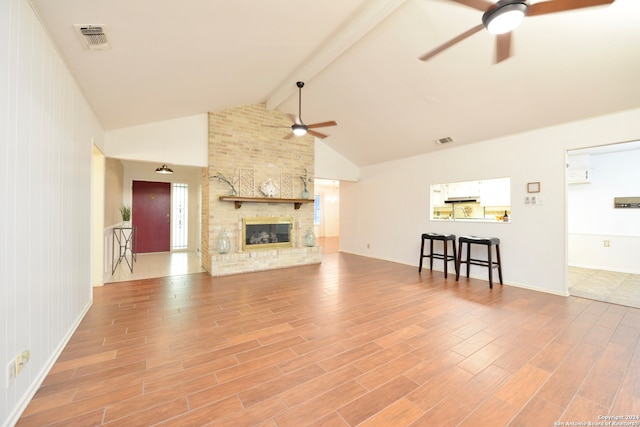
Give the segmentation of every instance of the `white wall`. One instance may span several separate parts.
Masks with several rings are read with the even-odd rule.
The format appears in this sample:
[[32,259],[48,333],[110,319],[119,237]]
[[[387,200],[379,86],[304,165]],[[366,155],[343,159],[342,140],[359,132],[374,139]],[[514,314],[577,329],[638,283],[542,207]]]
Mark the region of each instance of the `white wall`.
[[150,161],[172,165],[187,165],[203,167],[208,166],[208,117],[207,113],[197,115],[108,131],[105,136],[106,146],[104,153],[107,157],[131,160]]
[[343,157],[321,140],[315,137],[315,147],[314,178],[337,180],[356,181],[359,179],[359,168],[354,164]]
[[[0,214],[0,222],[3,226],[0,242],[0,425],[13,425],[37,389],[91,303],[91,227],[92,137],[98,147],[103,147],[103,132],[93,113],[26,0],[2,0],[0,4],[0,141],[0,200],[4,201]],[[8,362],[24,349],[31,350],[31,359],[10,387],[6,388]]]
[[[567,250],[565,160],[566,149],[592,146],[637,139],[640,134],[640,109],[620,113],[449,149],[397,161],[366,167],[361,170],[360,182],[341,185],[341,250],[417,266],[419,259],[420,233],[431,232],[500,237],[501,241],[504,280],[509,284],[567,296],[566,276]],[[428,221],[430,184],[489,178],[511,177],[511,223],[461,223]],[[525,205],[526,183],[535,181],[541,182],[543,205]],[[471,276],[487,280],[486,268],[472,267]]]
[[[105,148],[104,152],[106,157],[139,161],[165,163],[175,165],[207,167],[208,154],[208,118],[207,113],[193,116],[142,125],[107,131],[105,135]],[[321,178],[354,181],[359,179],[359,168],[343,157],[322,141],[315,138],[315,151],[314,178]]]
[[[640,274],[640,209],[614,209],[613,202],[614,197],[640,197],[640,148],[628,151],[588,154],[588,163],[591,173],[591,183],[568,185],[568,222],[569,244],[569,265],[581,267]],[[580,154],[578,161],[584,161],[585,154]],[[571,165],[575,156],[570,155],[568,160]],[[604,247],[604,240],[609,241],[610,247]]]
[[104,284],[104,279],[103,266],[100,260],[104,259],[105,255],[103,237],[103,232],[105,225],[105,190],[106,160],[101,151],[94,146],[93,148],[92,179],[92,186],[91,190],[92,200],[92,219],[91,223],[92,245],[92,286],[100,286]]

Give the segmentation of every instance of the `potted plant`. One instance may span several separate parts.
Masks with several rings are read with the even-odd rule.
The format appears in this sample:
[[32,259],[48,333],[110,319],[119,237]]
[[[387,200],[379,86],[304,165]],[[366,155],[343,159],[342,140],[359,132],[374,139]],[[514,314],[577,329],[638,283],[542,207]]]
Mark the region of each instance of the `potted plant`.
[[123,226],[128,227],[131,225],[131,207],[129,206],[124,205],[119,208],[121,214],[123,225]]

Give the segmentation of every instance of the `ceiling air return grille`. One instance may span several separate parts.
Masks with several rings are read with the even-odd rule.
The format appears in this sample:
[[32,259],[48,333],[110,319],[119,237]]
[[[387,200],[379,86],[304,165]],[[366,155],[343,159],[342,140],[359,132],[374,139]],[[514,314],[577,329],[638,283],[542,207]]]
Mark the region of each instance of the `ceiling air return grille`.
[[436,144],[441,145],[451,143],[453,142],[453,138],[449,137],[445,137],[441,138],[435,140]]
[[85,47],[90,50],[105,50],[110,48],[110,46],[105,31],[105,27],[102,25],[75,25],[76,30]]

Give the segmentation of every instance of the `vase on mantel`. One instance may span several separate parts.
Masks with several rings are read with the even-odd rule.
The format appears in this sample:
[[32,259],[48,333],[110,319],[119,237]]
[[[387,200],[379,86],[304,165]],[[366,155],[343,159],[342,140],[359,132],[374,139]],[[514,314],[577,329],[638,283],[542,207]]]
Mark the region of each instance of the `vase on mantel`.
[[219,254],[226,254],[230,251],[231,247],[230,240],[225,230],[223,229],[220,234],[218,238],[217,245],[216,247]]
[[313,231],[313,227],[309,227],[303,239],[304,245],[307,247],[311,247],[315,246],[316,240],[316,239],[315,235]]
[[301,198],[304,199],[308,199],[309,195],[309,193],[306,187],[305,187],[301,194]]

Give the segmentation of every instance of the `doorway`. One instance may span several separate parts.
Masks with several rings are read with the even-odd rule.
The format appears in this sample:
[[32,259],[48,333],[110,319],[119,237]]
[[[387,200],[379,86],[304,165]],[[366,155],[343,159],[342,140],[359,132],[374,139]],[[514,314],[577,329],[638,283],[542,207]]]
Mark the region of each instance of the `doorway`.
[[637,260],[640,256],[640,226],[637,220],[638,209],[623,209],[614,207],[614,197],[639,196],[637,182],[640,182],[640,170],[636,167],[640,160],[640,142],[628,142],[567,151],[567,214],[568,236],[568,290],[571,295],[628,306],[640,307],[640,295],[637,290],[640,283],[640,271]]
[[336,180],[318,179],[314,179],[314,232],[317,238],[317,243],[322,249],[324,254],[335,252],[339,252],[339,207],[340,199],[339,195],[340,189],[340,182]]
[[136,181],[132,182],[132,223],[136,230],[137,235],[135,244],[137,253],[170,252],[171,200],[171,184],[164,182]]

